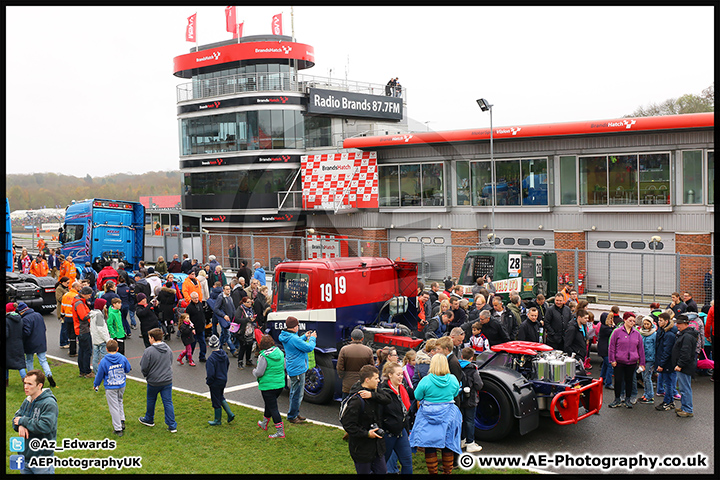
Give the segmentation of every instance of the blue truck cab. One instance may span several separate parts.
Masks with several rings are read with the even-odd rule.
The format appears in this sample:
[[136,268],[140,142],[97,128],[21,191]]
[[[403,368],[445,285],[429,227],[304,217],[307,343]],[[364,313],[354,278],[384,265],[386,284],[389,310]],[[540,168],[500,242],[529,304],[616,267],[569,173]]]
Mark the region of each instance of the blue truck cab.
[[80,271],[89,260],[98,271],[97,264],[101,257],[108,261],[116,260],[125,263],[127,269],[139,269],[138,263],[143,259],[144,243],[144,206],[137,202],[97,199],[89,199],[69,205],[66,209],[62,235],[62,253],[66,256],[72,256]]

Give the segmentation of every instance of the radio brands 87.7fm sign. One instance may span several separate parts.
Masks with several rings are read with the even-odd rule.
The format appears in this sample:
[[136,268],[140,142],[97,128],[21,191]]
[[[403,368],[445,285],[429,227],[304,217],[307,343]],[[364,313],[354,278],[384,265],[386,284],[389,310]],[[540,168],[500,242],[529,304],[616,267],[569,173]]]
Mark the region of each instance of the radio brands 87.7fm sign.
[[374,95],[310,88],[307,109],[307,114],[323,114],[350,117],[356,117],[373,118],[398,121],[402,119],[403,113],[402,98]]
[[301,157],[302,186],[303,209],[308,210],[316,209],[329,210],[337,210],[341,208],[378,208],[378,185],[377,152],[358,152],[356,153],[347,153],[307,155]]

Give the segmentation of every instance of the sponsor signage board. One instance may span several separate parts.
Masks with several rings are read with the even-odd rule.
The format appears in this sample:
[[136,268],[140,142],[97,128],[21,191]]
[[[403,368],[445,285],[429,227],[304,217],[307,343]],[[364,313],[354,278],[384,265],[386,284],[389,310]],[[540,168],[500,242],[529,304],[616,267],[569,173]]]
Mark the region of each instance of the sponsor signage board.
[[308,114],[321,114],[345,117],[355,117],[372,118],[397,121],[402,120],[403,110],[402,99],[398,97],[383,96],[321,89],[310,87],[307,108]]

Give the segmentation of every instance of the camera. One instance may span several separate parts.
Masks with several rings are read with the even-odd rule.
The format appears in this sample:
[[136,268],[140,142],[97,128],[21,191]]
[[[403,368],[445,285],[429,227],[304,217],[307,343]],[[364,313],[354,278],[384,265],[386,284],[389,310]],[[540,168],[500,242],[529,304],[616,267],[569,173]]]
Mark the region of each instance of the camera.
[[370,430],[377,429],[375,433],[379,436],[382,437],[386,436],[385,435],[385,431],[381,428],[375,423],[374,423],[370,425]]

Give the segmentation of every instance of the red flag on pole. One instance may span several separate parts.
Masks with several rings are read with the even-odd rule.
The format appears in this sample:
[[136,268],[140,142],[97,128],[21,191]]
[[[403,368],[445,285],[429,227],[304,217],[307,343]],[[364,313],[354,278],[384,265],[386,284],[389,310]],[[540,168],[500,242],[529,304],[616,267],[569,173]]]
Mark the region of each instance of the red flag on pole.
[[236,27],[237,27],[235,32],[233,38],[241,38],[243,30],[244,22],[243,23],[239,23]]
[[271,30],[273,35],[282,35],[282,13],[280,14],[275,15],[272,17],[272,21]]
[[196,13],[188,17],[188,24],[186,28],[186,41],[191,42],[196,42]]
[[236,6],[227,6],[225,10],[226,18],[226,31],[232,33],[236,33]]

